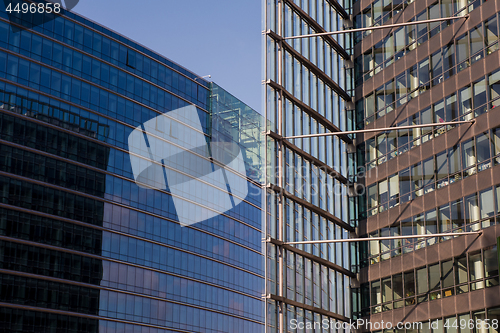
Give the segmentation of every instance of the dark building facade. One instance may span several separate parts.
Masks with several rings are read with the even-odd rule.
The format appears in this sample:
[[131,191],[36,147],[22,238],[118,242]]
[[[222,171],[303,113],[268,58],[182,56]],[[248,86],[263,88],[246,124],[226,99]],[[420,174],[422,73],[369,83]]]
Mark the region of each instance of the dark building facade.
[[[29,15],[1,10],[0,18],[0,332],[258,332],[263,330],[264,316],[262,299],[264,268],[261,250],[261,200],[260,184],[262,119],[257,113],[223,89],[144,47],[100,25],[67,11],[56,14]],[[244,185],[237,188],[205,180],[197,162],[174,166],[152,155],[160,144],[184,151],[186,161],[198,160],[217,169],[221,164],[217,158],[231,153],[231,161],[243,155],[244,169],[236,169],[229,160],[223,176]],[[182,174],[183,179],[155,187],[156,176],[135,171],[150,164],[159,166],[165,173]],[[196,150],[194,137],[206,144],[216,137],[221,147],[216,157],[202,147]],[[131,140],[138,132],[148,147],[141,154],[141,142]],[[233,204],[229,209],[221,205],[224,197]],[[189,182],[188,191],[178,190]],[[148,127],[156,118],[156,126]]]
[[[355,35],[355,98],[358,130],[476,119],[471,123],[364,134],[357,136],[359,182],[365,184],[366,194],[359,198],[359,235],[369,237],[421,235],[425,234],[484,230],[481,236],[444,237],[421,239],[374,240],[361,246],[359,285],[352,296],[359,301],[353,311],[354,317],[369,320],[373,323],[424,322],[422,328],[385,329],[385,332],[421,331],[426,332],[497,332],[500,315],[500,295],[497,239],[500,235],[499,221],[500,205],[500,111],[500,84],[499,19],[500,5],[499,1],[423,0],[409,1],[359,0],[353,4],[356,28],[456,16],[453,20],[369,31]],[[381,326],[364,329],[382,332]]]

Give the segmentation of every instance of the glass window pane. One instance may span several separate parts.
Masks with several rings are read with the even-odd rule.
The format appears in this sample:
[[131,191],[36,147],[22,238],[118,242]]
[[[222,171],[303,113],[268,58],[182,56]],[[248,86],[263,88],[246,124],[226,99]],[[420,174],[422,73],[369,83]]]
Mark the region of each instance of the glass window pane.
[[489,91],[491,103],[490,107],[493,108],[500,106],[500,70],[497,70],[489,75],[488,81],[489,83]]
[[463,200],[459,199],[451,204],[450,208],[451,212],[452,226],[454,228],[462,228],[464,225],[464,217],[462,201]]
[[443,288],[445,288],[450,287],[454,285],[453,262],[452,259],[448,261],[444,262],[441,264],[442,268],[442,280]]
[[410,297],[415,295],[415,282],[414,271],[412,271],[404,273],[404,289],[405,297]]
[[436,155],[436,161],[437,179],[440,180],[447,177],[448,175],[448,161],[447,152],[445,151]]
[[470,139],[462,144],[462,148],[463,158],[462,157],[464,168],[467,168],[476,164],[476,157],[474,144],[474,140]]
[[479,208],[477,200],[477,196],[478,195],[474,194],[465,198],[465,209],[466,223],[471,223],[479,220],[480,215]]
[[484,38],[482,29],[481,25],[474,27],[469,33],[470,35],[470,46],[471,58],[471,63],[473,63],[477,61],[482,58],[483,54],[482,51],[485,45],[485,38]]
[[[470,281],[474,281],[483,279],[484,277],[484,265],[482,261],[481,255],[480,251],[479,253],[469,255],[469,273]],[[484,288],[484,282],[480,282],[475,284],[475,288],[472,289],[480,289]]]
[[417,293],[419,294],[423,294],[428,292],[428,291],[427,270],[425,266],[424,268],[418,269],[417,272]]
[[459,91],[459,114],[462,115],[467,115],[468,113],[470,117],[465,117],[465,121],[466,120],[472,119],[472,115],[471,115],[469,114],[472,110],[472,102],[471,95],[470,86],[464,88]]
[[482,219],[495,216],[494,211],[494,204],[493,189],[490,189],[480,192],[480,201],[481,215],[481,219]]
[[490,141],[489,133],[488,132],[480,135],[476,137],[477,162],[480,163],[487,161],[491,158],[490,147],[491,146],[493,141],[492,140]]
[[496,15],[488,19],[485,23],[485,28],[486,34],[485,32],[486,37],[487,45],[490,45],[498,41],[499,36],[499,32],[498,28],[497,19]]
[[382,302],[387,302],[392,301],[392,288],[391,279],[390,277],[388,278],[382,279]]
[[469,54],[468,39],[467,34],[465,34],[457,39],[456,42],[456,54],[457,58],[458,70],[459,71],[469,66]]
[[372,307],[374,305],[380,304],[382,300],[381,293],[380,281],[376,281],[371,283],[371,303]]
[[436,292],[431,292],[430,295],[430,300],[441,298],[441,295],[439,291],[441,288],[441,283],[440,266],[439,264],[435,264],[430,266],[429,266],[428,270],[429,278],[429,282],[430,290],[433,291],[438,291]]
[[373,208],[378,206],[377,193],[377,188],[376,184],[369,186],[367,191],[368,199],[368,208]]
[[464,257],[458,258],[456,262],[456,272],[455,270],[457,284],[467,283],[468,279],[467,278],[467,259],[464,255]]
[[432,157],[422,162],[423,166],[423,181],[424,179],[423,185],[424,187],[428,185],[430,185],[434,183],[434,170],[435,172],[434,163],[434,158]]
[[439,224],[440,228],[439,229],[440,232],[446,232],[451,230],[452,228],[452,221],[451,214],[450,205],[444,205],[439,208]]
[[485,277],[489,277],[498,276],[499,274],[498,258],[497,253],[497,247],[495,246],[490,249],[486,249],[484,252],[485,275]]
[[[492,308],[487,310],[487,315],[490,323],[500,323],[500,307],[496,307],[498,308]],[[490,327],[489,333],[499,333],[500,331],[500,330],[498,325],[495,325],[495,327]]]
[[432,71],[433,85],[436,85],[442,82],[443,78],[442,74],[443,72],[443,66],[441,56],[441,50],[436,51],[431,57],[431,65]]
[[394,300],[397,300],[403,298],[403,278],[402,274],[397,274],[393,276],[393,296]]
[[487,80],[483,79],[473,84],[474,96],[474,103],[475,113],[476,117],[486,112],[487,106],[486,82],[486,81]]

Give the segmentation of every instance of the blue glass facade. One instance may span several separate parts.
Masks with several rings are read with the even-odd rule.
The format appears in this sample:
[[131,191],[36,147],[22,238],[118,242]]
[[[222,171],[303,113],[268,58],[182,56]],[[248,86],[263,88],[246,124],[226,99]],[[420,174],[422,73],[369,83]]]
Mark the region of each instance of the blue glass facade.
[[[0,240],[0,328],[9,332],[256,332],[263,331],[264,305],[261,299],[264,283],[264,258],[261,252],[262,201],[260,187],[262,121],[257,113],[220,88],[161,56],[99,25],[69,12],[53,17],[33,26],[34,16],[8,16],[4,10],[0,14]],[[216,137],[236,144],[244,156],[246,176],[230,168],[229,176],[243,179],[247,191],[228,190],[222,185],[216,183],[208,193],[197,193],[196,182],[190,193],[174,193],[168,188],[148,188],[137,182],[131,162],[129,138],[134,129],[162,114],[171,120],[169,131],[189,146],[191,137],[185,135],[187,127],[208,142]],[[210,218],[183,227],[178,223],[185,209],[173,199],[188,202],[190,195],[199,199],[194,205],[201,216],[214,209],[206,203],[228,195],[239,200],[239,204]],[[198,119],[172,118],[168,113],[186,107],[193,109]],[[190,169],[187,164],[178,170]]]

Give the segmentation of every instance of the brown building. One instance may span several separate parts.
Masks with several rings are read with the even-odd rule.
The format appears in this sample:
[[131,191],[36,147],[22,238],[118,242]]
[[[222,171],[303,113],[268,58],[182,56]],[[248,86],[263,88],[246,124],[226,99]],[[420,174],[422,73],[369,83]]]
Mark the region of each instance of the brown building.
[[[359,288],[354,291],[354,318],[363,318],[373,323],[424,322],[421,332],[499,332],[500,306],[499,266],[497,256],[497,239],[500,235],[500,111],[499,1],[431,0],[402,1],[360,0],[352,5],[357,28],[449,17],[457,17],[451,20],[370,31],[357,35],[354,42],[355,70],[355,98],[358,129],[472,120],[476,122],[385,132],[368,133],[357,136],[359,181],[365,185],[366,193],[358,199],[359,216],[358,233],[370,237],[397,236],[484,230],[481,235],[419,239],[377,240],[361,245]],[[383,332],[418,331],[408,326],[402,329],[387,329]],[[382,331],[377,324],[363,330]]]

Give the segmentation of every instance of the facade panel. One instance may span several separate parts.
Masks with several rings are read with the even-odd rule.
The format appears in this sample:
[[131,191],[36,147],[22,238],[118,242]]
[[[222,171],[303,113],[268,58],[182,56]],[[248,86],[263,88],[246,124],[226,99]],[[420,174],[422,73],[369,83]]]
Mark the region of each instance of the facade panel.
[[327,322],[327,331],[333,331],[336,323],[341,324],[349,321],[351,313],[350,279],[355,277],[351,263],[351,250],[347,243],[313,245],[309,244],[289,245],[286,242],[349,238],[355,226],[349,206],[348,187],[353,161],[346,148],[353,142],[350,136],[331,136],[316,138],[286,139],[291,136],[343,131],[351,129],[354,124],[350,105],[353,88],[351,69],[351,39],[346,35],[291,39],[284,38],[341,29],[349,25],[350,3],[325,0],[313,1],[278,1],[270,0],[265,2],[266,11],[265,24],[265,87],[266,117],[271,123],[267,131],[266,254],[266,291],[267,303],[266,324],[267,332],[301,332],[307,329],[318,329],[318,323]]

